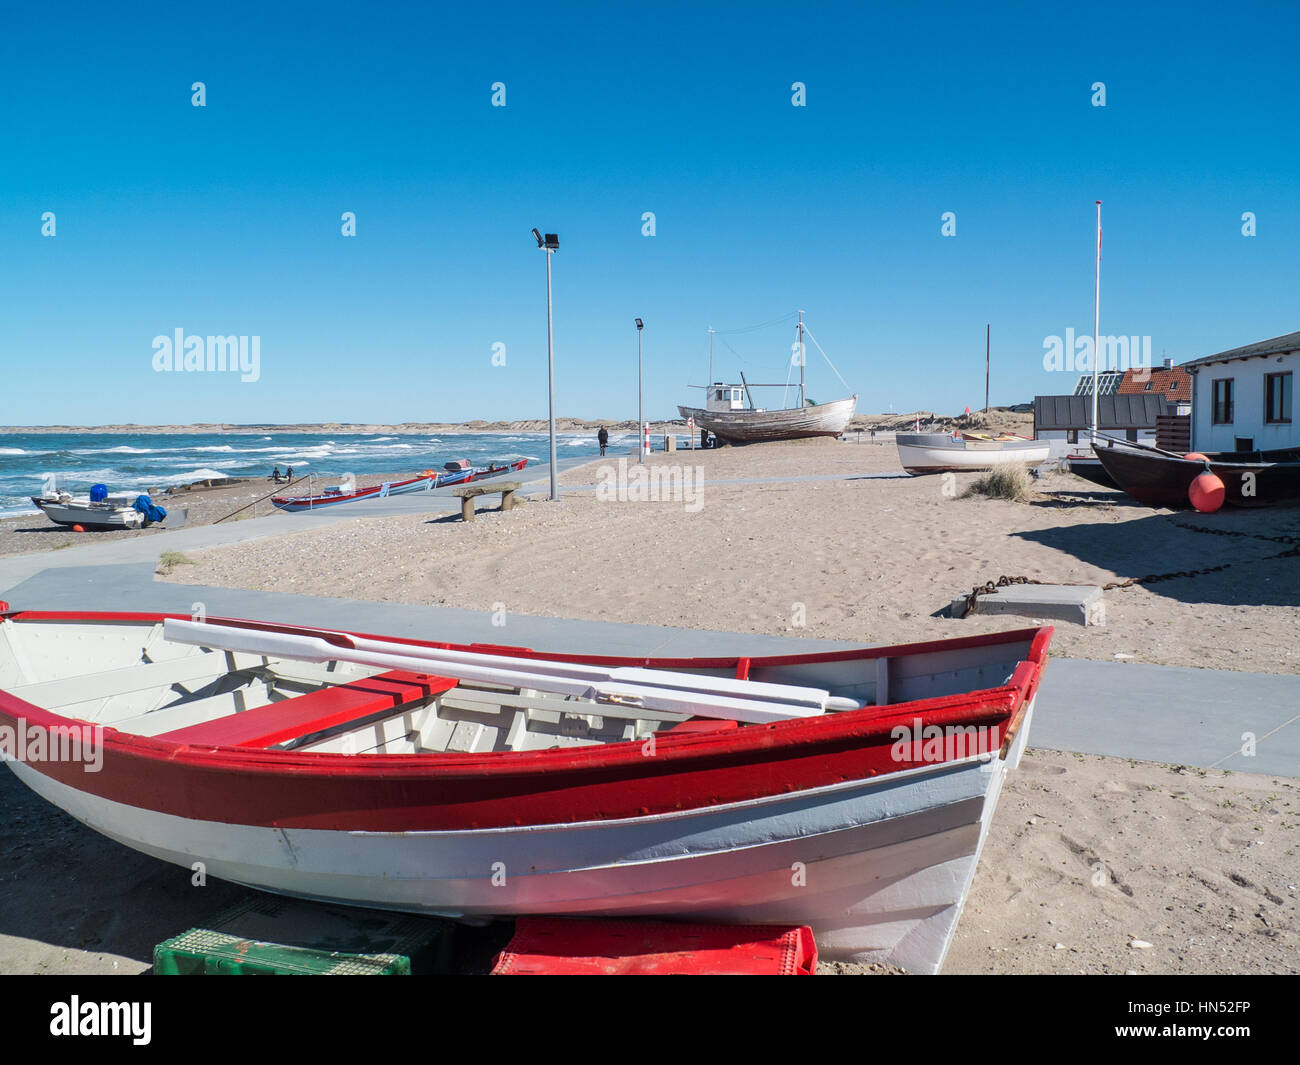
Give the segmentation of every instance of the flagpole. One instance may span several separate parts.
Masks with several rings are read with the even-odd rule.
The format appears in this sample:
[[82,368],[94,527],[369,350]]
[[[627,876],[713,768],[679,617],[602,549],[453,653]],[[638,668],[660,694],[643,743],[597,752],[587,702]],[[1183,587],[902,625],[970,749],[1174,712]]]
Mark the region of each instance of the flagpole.
[[1091,443],[1095,445],[1097,439],[1098,417],[1098,375],[1099,353],[1099,311],[1100,265],[1102,240],[1101,217],[1101,201],[1096,201],[1097,240],[1096,249],[1093,349],[1092,353],[1093,369],[1091,428]]
[[991,322],[986,325],[986,397],[985,412],[987,415],[989,408],[989,379],[990,361],[989,356],[990,348],[989,344],[990,340]]

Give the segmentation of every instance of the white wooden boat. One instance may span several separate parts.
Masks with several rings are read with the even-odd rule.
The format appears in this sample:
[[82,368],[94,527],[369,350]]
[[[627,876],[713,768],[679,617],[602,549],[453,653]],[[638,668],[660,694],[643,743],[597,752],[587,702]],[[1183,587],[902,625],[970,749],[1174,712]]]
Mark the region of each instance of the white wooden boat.
[[88,529],[138,529],[143,525],[144,515],[133,508],[133,501],[139,493],[109,495],[102,501],[92,502],[88,496],[75,497],[67,493],[60,493],[56,496],[32,497],[32,502],[57,524],[68,526],[80,525]]
[[[820,404],[808,404],[801,408],[771,410],[757,409],[742,409],[723,411],[680,406],[678,410],[684,418],[693,418],[698,428],[707,430],[724,442],[743,443],[796,439],[819,436],[838,436],[843,433],[855,412],[857,396]],[[723,391],[729,386],[715,386]]]
[[907,473],[915,475],[943,472],[988,470],[997,466],[1013,464],[1037,465],[1047,460],[1050,452],[1050,442],[1008,435],[996,436],[958,432],[953,434],[935,433],[897,433],[896,440],[901,465]]
[[751,390],[757,388],[781,388],[787,392],[794,386],[789,383],[749,383],[741,373],[741,385],[713,381],[712,329],[710,329],[710,382],[705,388],[705,407],[678,406],[682,418],[694,421],[696,428],[706,430],[723,443],[739,444],[798,439],[822,436],[838,437],[845,431],[856,410],[857,395],[825,403],[815,403],[807,399],[805,387],[806,348],[804,340],[805,334],[821,350],[803,322],[803,311],[799,311],[796,339],[793,350],[799,366],[798,405],[790,408],[768,409],[754,404]]
[[784,656],[659,659],[543,654],[521,648],[465,647],[220,619],[200,624],[156,614],[0,613],[0,741],[13,772],[32,789],[88,826],[128,846],[188,869],[200,861],[209,875],[277,893],[395,910],[462,916],[540,914],[648,916],[724,922],[812,925],[824,957],[891,962],[918,972],[937,972],[951,941],[1006,774],[1016,766],[1025,743],[1052,629],[1031,629],[924,644]]

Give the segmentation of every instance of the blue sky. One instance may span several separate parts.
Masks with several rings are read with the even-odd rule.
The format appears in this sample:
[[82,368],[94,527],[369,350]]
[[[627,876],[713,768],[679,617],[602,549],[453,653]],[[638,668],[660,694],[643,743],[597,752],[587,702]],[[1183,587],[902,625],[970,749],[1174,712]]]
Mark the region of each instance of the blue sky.
[[[1295,250],[1300,240],[1300,84],[1294,60],[1300,4],[963,4],[535,5],[302,5],[296,12],[248,6],[31,6],[9,14],[0,52],[0,424],[210,421],[403,421],[546,416],[545,265],[528,232],[533,225],[560,234],[554,265],[558,411],[585,417],[636,416],[636,315],[646,320],[646,414],[670,416],[707,374],[708,326],[730,331],[805,309],[811,328],[867,411],[982,405],[984,324],[992,322],[994,404],[1072,389],[1073,376],[1042,371],[1044,337],[1092,330],[1094,205],[1104,200],[1102,333],[1141,335],[1179,361],[1300,328]],[[175,331],[261,337],[260,378],[153,372],[153,337]],[[729,337],[717,346],[716,376],[783,380],[792,332],[784,326]],[[844,390],[816,354],[809,356],[809,395],[829,400]],[[357,236],[340,235],[342,212],[356,212]],[[206,107],[191,106],[192,82],[206,83]],[[790,105],[794,81],[805,82],[807,107]],[[493,82],[506,84],[506,107],[491,107]],[[956,236],[940,235],[943,212],[956,213]],[[1258,235],[1241,235],[1244,211],[1256,213]],[[1091,106],[1095,81],[1106,83],[1106,107]],[[40,234],[45,211],[56,214],[56,236]],[[644,211],[655,212],[656,235],[642,236]],[[495,343],[505,344],[505,366],[491,364]]]

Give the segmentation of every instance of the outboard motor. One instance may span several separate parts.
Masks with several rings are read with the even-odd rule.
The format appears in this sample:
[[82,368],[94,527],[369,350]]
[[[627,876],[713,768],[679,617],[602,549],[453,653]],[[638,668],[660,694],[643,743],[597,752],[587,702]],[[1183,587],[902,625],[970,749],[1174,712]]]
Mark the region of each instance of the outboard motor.
[[107,500],[108,490],[105,484],[99,483],[91,486],[89,492],[89,499],[91,503],[103,502]]

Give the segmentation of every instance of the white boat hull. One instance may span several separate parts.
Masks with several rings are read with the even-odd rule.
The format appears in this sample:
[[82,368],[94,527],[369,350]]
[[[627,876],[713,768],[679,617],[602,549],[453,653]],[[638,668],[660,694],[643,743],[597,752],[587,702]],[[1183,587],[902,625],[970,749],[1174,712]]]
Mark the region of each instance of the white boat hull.
[[1018,464],[1033,466],[1047,461],[1050,453],[1050,442],[1034,440],[993,441],[954,439],[943,434],[924,434],[897,434],[896,441],[901,465],[906,472],[916,475],[929,473],[989,470],[999,466]]
[[713,411],[679,405],[678,410],[684,418],[693,418],[698,429],[705,429],[724,442],[747,443],[796,439],[820,436],[838,436],[844,432],[855,411],[857,396],[821,404],[783,410],[767,410]]
[[141,527],[144,515],[130,506],[112,502],[104,504],[92,504],[88,501],[73,500],[68,502],[33,498],[33,502],[55,523],[68,526],[79,525],[88,528],[121,529],[135,529]]
[[704,921],[809,924],[824,958],[891,963],[913,972],[934,973],[943,965],[1007,771],[1015,767],[1028,738],[1032,703],[1004,758],[968,759],[857,781],[705,809],[620,820],[479,830],[382,832],[287,829],[196,820],[137,808],[77,790],[16,761],[7,763],[23,783],[91,828],[144,853],[215,877],[286,895],[397,910],[453,916],[542,914],[669,917]]

